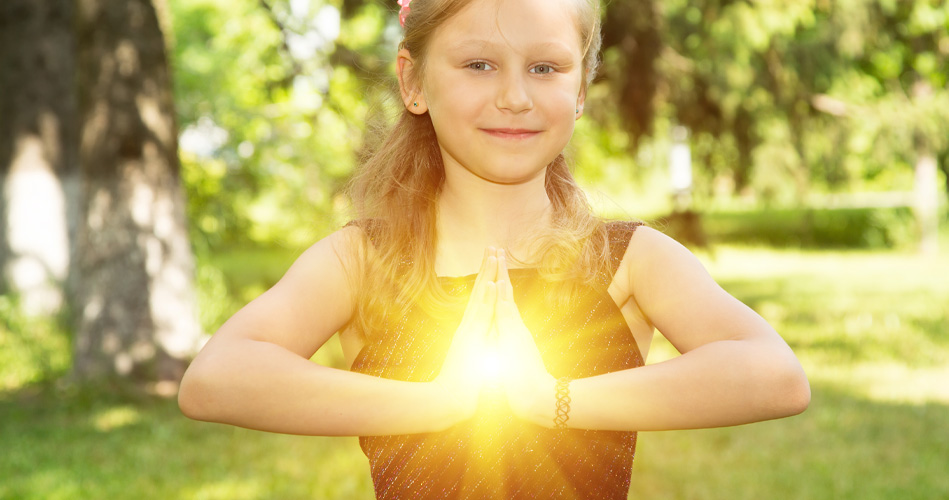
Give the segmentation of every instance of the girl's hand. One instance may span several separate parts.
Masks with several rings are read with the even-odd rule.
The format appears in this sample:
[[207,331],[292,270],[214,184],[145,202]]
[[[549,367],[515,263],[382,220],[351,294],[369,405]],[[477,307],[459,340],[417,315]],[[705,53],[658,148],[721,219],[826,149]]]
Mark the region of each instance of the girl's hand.
[[510,407],[516,416],[549,427],[553,424],[555,401],[555,378],[548,373],[533,337],[523,321],[513,297],[513,289],[508,272],[504,250],[497,250],[497,288],[494,320],[503,367],[502,384]]
[[433,382],[442,389],[446,401],[453,402],[457,411],[457,420],[461,421],[473,416],[477,407],[480,393],[485,381],[481,373],[483,369],[481,358],[485,352],[492,326],[497,295],[498,260],[494,248],[489,247],[485,253],[481,269],[476,279],[467,305],[460,324],[455,333],[440,372]]

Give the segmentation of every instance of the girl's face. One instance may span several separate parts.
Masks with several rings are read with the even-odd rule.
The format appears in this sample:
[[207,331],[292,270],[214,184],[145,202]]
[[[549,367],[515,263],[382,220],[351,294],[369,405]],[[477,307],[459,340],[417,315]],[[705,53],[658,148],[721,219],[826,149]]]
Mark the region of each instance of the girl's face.
[[[505,184],[521,183],[544,175],[546,166],[563,150],[570,138],[581,106],[582,53],[572,0],[476,0],[436,30],[431,40],[420,99],[414,99],[430,113],[447,169],[460,167],[488,181]],[[410,110],[424,111],[411,105]]]

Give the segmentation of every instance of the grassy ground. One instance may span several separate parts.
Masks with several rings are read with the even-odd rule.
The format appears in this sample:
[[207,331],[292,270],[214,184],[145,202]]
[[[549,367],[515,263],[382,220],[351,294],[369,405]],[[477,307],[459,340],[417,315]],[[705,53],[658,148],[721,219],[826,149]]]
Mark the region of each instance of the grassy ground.
[[[834,253],[721,247],[702,258],[724,287],[760,312],[781,332],[801,358],[812,382],[812,406],[799,417],[733,428],[641,434],[630,498],[733,499],[928,499],[949,497],[946,451],[949,447],[949,306],[949,256],[925,259],[909,254],[852,252]],[[3,356],[0,378],[8,383],[0,389],[0,499],[303,499],[349,499],[372,498],[366,460],[354,439],[284,436],[189,421],[180,415],[174,402],[110,388],[21,387],[14,383],[13,356]],[[227,271],[221,276],[206,277],[205,282],[220,287],[237,287],[236,298],[261,290],[260,280],[237,277],[229,269],[246,269],[246,262],[259,263],[253,273],[269,281],[280,272],[261,268],[260,261],[285,268],[290,257],[255,259],[231,256],[218,263]],[[9,322],[0,326],[0,354],[13,352]],[[653,348],[650,363],[672,356],[671,348],[661,340]],[[51,340],[33,352],[56,353],[68,343]],[[331,350],[318,356],[337,359]],[[224,314],[233,304],[217,305]]]

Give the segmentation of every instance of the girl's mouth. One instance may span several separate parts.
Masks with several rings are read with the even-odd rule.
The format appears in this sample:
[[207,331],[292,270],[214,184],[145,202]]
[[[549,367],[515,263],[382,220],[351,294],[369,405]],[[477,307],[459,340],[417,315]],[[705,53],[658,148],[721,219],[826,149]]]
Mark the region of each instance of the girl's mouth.
[[527,139],[538,135],[541,131],[525,129],[518,129],[501,128],[497,129],[480,129],[483,131],[492,136],[505,139],[515,139],[513,140]]

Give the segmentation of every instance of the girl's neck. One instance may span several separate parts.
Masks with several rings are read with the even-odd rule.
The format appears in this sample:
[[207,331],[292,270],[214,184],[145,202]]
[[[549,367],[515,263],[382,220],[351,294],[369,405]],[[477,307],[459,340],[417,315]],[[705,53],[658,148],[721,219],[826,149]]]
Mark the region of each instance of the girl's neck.
[[507,248],[515,258],[527,258],[519,238],[529,230],[550,223],[551,203],[545,188],[545,171],[535,178],[519,184],[496,184],[466,172],[456,176],[447,172],[446,179],[438,198],[436,222],[438,257],[441,274],[467,274],[472,268],[477,271],[485,247]]

